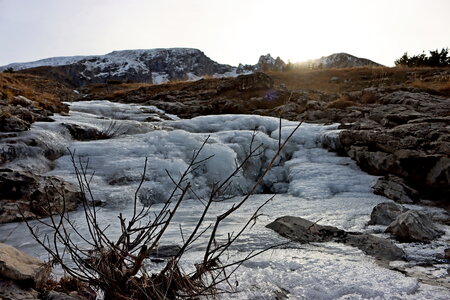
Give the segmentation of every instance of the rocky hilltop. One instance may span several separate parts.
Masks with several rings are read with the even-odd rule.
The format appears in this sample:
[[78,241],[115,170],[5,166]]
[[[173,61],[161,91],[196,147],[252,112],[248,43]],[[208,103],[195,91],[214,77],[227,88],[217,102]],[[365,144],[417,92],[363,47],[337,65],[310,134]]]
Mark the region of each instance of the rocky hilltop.
[[133,50],[114,51],[104,55],[51,58],[27,63],[15,63],[0,68],[0,70],[5,69],[21,70],[29,69],[29,73],[46,76],[55,79],[63,79],[74,87],[92,83],[99,83],[116,80],[155,83],[162,83],[171,80],[186,80],[199,78],[199,76],[219,74],[223,76],[234,70],[231,66],[220,64],[212,60],[199,50],[188,48],[170,48],[168,49]]
[[198,49],[186,48],[169,48],[166,49],[130,50],[114,51],[105,55],[89,56],[55,57],[24,63],[14,63],[0,67],[0,71],[8,70],[13,71],[23,71],[30,74],[43,76],[76,87],[88,84],[103,83],[114,81],[123,81],[159,84],[174,80],[196,80],[205,76],[218,77],[234,77],[240,74],[246,74],[258,71],[281,71],[286,64],[278,56],[275,60],[270,54],[261,56],[257,64],[253,65],[240,65],[236,67],[215,62]]
[[381,67],[382,65],[368,59],[362,58],[357,57],[346,53],[336,53],[331,55],[308,61],[307,65],[312,68],[321,68],[325,69],[338,68],[343,68],[364,67]]

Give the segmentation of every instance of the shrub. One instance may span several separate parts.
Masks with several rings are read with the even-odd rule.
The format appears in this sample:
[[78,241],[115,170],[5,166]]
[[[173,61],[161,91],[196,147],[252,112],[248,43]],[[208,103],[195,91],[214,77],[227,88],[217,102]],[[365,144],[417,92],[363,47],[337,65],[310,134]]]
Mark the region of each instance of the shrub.
[[412,67],[444,67],[450,65],[450,57],[448,57],[448,48],[443,48],[440,52],[438,49],[429,51],[430,55],[428,56],[424,53],[416,55],[409,57],[407,53],[404,53],[402,57],[395,61],[395,65],[405,66]]
[[[207,141],[208,137],[199,150],[193,153],[190,164],[177,181],[168,173],[175,186],[157,214],[150,213],[150,207],[138,208],[137,204],[139,192],[145,179],[147,168],[147,159],[145,159],[142,177],[134,197],[134,204],[131,209],[131,216],[128,220],[120,213],[118,217],[119,237],[114,240],[106,232],[109,225],[99,223],[98,213],[90,186],[92,177],[88,174],[86,165],[75,159],[75,154],[70,152],[78,184],[84,196],[82,200],[84,219],[75,222],[85,222],[90,234],[86,237],[78,231],[74,221],[65,211],[59,212],[59,217],[51,215],[49,221],[40,221],[51,232],[41,237],[38,228],[32,227],[29,222],[25,221],[33,237],[53,257],[53,262],[61,265],[65,272],[77,280],[86,283],[90,286],[103,291],[105,299],[119,299],[124,300],[139,299],[197,299],[202,296],[207,297],[214,297],[220,293],[234,291],[235,287],[231,282],[230,278],[241,264],[262,252],[276,247],[270,246],[258,251],[253,251],[243,258],[233,261],[229,260],[229,249],[238,238],[254,224],[262,208],[274,197],[270,198],[257,208],[240,229],[227,235],[224,239],[218,237],[217,233],[223,222],[243,205],[255,191],[267,173],[278,158],[286,144],[301,124],[301,122],[282,143],[280,136],[278,150],[247,195],[237,201],[228,209],[216,217],[212,224],[205,224],[211,207],[216,202],[223,201],[231,182],[249,160],[261,154],[264,150],[261,145],[254,145],[254,134],[247,154],[241,163],[237,163],[234,171],[224,180],[213,185],[207,199],[198,199],[203,205],[203,210],[191,232],[185,232],[181,229],[182,245],[161,270],[147,270],[144,266],[144,261],[157,247],[186,195],[192,188],[187,178],[209,158],[201,159],[199,155]],[[201,261],[194,266],[194,271],[188,273],[179,266],[182,257],[200,237],[207,237]],[[217,286],[222,282],[230,288],[224,291]],[[77,238],[85,241],[88,246],[83,246],[76,242]],[[67,262],[67,258],[75,264],[75,268]],[[53,209],[49,204],[48,209]]]

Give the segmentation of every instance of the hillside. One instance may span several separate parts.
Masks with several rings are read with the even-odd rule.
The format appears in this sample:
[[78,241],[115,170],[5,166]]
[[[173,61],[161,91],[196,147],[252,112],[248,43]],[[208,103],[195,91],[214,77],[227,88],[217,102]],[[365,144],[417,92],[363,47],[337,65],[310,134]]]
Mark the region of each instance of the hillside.
[[306,63],[310,68],[319,69],[347,68],[360,67],[381,67],[382,65],[370,60],[365,58],[361,58],[351,55],[347,53],[336,53],[331,55],[322,57],[317,59],[310,60]]

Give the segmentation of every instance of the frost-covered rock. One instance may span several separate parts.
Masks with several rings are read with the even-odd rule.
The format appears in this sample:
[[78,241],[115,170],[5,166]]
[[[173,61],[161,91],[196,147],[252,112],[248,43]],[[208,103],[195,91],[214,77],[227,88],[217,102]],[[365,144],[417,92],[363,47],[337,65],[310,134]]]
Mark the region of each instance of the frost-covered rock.
[[48,278],[50,272],[50,268],[44,264],[44,262],[36,258],[30,256],[18,250],[11,246],[1,243],[0,244],[0,277],[19,281],[27,283],[29,286],[33,286],[44,281]]
[[429,216],[419,211],[410,210],[403,213],[396,218],[396,220],[391,223],[386,230],[386,232],[390,233],[398,240],[404,242],[429,242],[439,237],[445,233],[436,227],[433,222]]
[[373,210],[370,217],[369,225],[388,225],[392,223],[399,215],[406,210],[401,206],[391,202],[384,202],[375,206]]

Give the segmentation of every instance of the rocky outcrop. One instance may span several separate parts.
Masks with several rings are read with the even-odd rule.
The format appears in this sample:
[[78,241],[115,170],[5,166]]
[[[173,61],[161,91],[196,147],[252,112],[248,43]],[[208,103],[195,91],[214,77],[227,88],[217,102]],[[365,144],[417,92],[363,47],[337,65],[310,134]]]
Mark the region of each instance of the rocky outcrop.
[[399,215],[403,213],[406,209],[401,206],[394,203],[388,202],[384,202],[376,205],[372,211],[370,218],[369,225],[388,225],[392,223]]
[[422,242],[427,243],[443,235],[445,233],[438,229],[433,223],[430,217],[425,214],[418,211],[410,210],[405,212],[400,215],[390,224],[386,230],[386,232],[390,233],[398,240],[402,242]]
[[349,232],[330,226],[323,226],[299,217],[285,216],[276,219],[275,221],[265,226],[275,231],[279,234],[296,242],[304,243],[315,242],[326,242],[331,241],[343,243],[358,248],[367,254],[383,261],[400,260],[404,258],[404,252],[389,240],[366,234]]
[[64,210],[69,211],[75,209],[78,203],[80,203],[82,195],[75,186],[55,176],[38,176],[26,171],[20,171],[8,169],[0,169],[0,223],[22,221],[22,216],[28,218],[44,217]]
[[356,161],[363,170],[376,175],[394,175],[381,180],[375,187],[375,192],[386,196],[396,201],[407,203],[415,202],[420,198],[426,198],[447,201],[450,197],[450,134],[448,128],[450,120],[448,116],[450,99],[413,90],[399,91],[388,91],[380,89],[376,92],[382,105],[372,104],[371,109],[364,109],[364,118],[359,119],[349,128],[340,133],[340,139],[344,152]]
[[352,55],[345,53],[336,53],[331,55],[317,59],[308,61],[309,66],[313,68],[347,68],[367,66],[372,67],[379,66],[383,66],[368,59],[356,57]]

